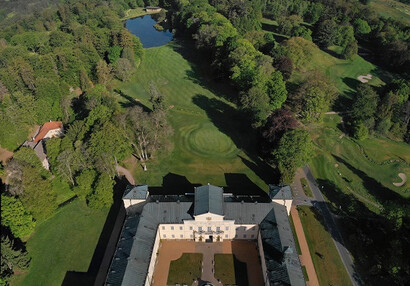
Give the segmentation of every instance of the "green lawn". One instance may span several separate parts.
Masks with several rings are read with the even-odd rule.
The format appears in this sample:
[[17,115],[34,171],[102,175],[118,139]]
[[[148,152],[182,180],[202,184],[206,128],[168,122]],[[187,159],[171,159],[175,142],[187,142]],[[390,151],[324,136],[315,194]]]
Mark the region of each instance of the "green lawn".
[[215,254],[214,258],[215,264],[214,268],[215,270],[215,278],[221,281],[225,285],[233,285],[246,286],[248,285],[248,281],[247,268],[246,264],[236,259],[235,255],[231,254]]
[[408,25],[410,24],[410,6],[398,1],[390,0],[372,0],[370,3],[370,7],[374,8],[378,14],[379,14],[384,17],[388,18],[389,17],[402,22]]
[[32,259],[31,265],[28,273],[14,276],[11,285],[37,286],[40,285],[62,285],[66,272],[70,271],[87,272],[101,232],[105,222],[108,210],[100,211],[93,210],[88,208],[83,201],[76,200],[62,208],[51,218],[37,225],[35,232],[27,243],[27,249]]
[[303,207],[298,207],[301,220],[304,230],[306,238],[319,282],[320,285],[342,285],[347,286],[352,284],[329,233],[324,227],[322,223],[315,218],[315,214],[310,207],[302,206]]
[[233,104],[222,98],[231,95],[231,89],[224,83],[214,84],[209,75],[202,71],[198,72],[198,66],[187,60],[193,56],[198,59],[200,55],[192,52],[193,47],[185,44],[183,49],[178,43],[172,42],[167,45],[160,47],[145,49],[145,56],[136,73],[128,83],[117,83],[117,89],[121,90],[122,94],[117,96],[124,107],[134,104],[136,99],[145,106],[151,107],[149,100],[149,85],[152,81],[165,97],[167,106],[169,110],[168,118],[174,130],[172,151],[147,163],[148,171],[144,172],[141,167],[125,164],[129,168],[134,169],[134,174],[138,184],[161,185],[162,177],[168,173],[173,173],[185,176],[192,183],[226,185],[225,174],[230,173],[244,174],[262,189],[266,191],[266,183],[258,176],[267,177],[271,174],[269,168],[260,168],[261,164],[255,156],[256,138],[254,131],[247,127],[247,123]]
[[322,123],[313,126],[311,132],[314,137],[314,141],[317,146],[317,156],[311,161],[310,165],[317,180],[334,185],[347,194],[352,194],[366,205],[372,211],[379,212],[377,201],[387,192],[395,192],[406,198],[410,197],[410,184],[409,179],[403,187],[395,187],[392,183],[400,181],[396,174],[401,173],[410,174],[410,148],[408,144],[401,142],[397,142],[384,138],[369,138],[363,141],[357,141],[346,136],[342,136],[341,130],[337,127],[340,123],[341,119],[339,115],[325,115]]
[[357,79],[358,76],[363,75],[372,74],[373,78],[369,82],[370,85],[375,86],[379,86],[384,85],[384,81],[382,79],[387,80],[393,76],[389,73],[382,70],[375,65],[367,61],[358,55],[354,56],[352,60],[345,60],[335,57],[340,51],[340,47],[334,46],[329,47],[329,53],[322,50],[316,47],[309,49],[311,56],[310,60],[303,66],[303,70],[293,72],[290,82],[299,83],[307,74],[313,70],[317,70],[331,78],[334,82],[341,95],[350,98],[353,91],[354,93],[356,86],[360,83]]
[[171,261],[170,266],[167,283],[168,285],[183,284],[191,285],[194,280],[201,276],[203,254],[199,253],[183,253],[179,259]]
[[300,181],[303,189],[306,196],[314,198],[312,197],[314,197],[311,189],[306,179],[307,178],[301,178]]

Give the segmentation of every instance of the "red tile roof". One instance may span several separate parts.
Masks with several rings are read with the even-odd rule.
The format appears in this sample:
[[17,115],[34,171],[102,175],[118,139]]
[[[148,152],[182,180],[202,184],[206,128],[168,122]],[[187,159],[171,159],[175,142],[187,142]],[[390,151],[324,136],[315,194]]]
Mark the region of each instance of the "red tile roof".
[[35,137],[33,141],[34,142],[36,143],[43,139],[50,130],[59,129],[63,127],[62,122],[58,121],[51,121],[43,124],[38,133]]

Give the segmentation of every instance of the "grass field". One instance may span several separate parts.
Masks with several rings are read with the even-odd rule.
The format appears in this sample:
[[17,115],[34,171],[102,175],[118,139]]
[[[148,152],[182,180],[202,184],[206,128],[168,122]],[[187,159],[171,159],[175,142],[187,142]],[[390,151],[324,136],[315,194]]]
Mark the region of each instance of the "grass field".
[[40,285],[62,285],[66,272],[70,271],[87,272],[101,232],[105,222],[108,210],[99,211],[93,210],[88,208],[83,201],[76,200],[66,206],[61,208],[52,218],[37,225],[35,232],[27,243],[27,249],[32,259],[31,265],[28,273],[14,276],[11,285],[37,286]]
[[301,220],[309,248],[320,285],[342,285],[346,286],[352,284],[329,233],[324,227],[322,223],[317,220],[314,213],[311,208],[303,206],[304,207],[298,207]]
[[183,253],[181,257],[177,260],[171,261],[170,266],[167,283],[168,285],[183,284],[191,285],[194,280],[201,276],[202,264],[203,255],[200,253]]
[[307,178],[301,178],[300,181],[304,192],[306,196],[310,197],[314,197],[311,189],[306,179]]
[[407,143],[393,141],[385,138],[369,138],[363,141],[357,141],[346,136],[341,136],[343,132],[339,129],[341,117],[335,114],[333,115],[325,115],[323,123],[315,125],[312,129],[313,138],[317,148],[317,155],[312,161],[310,165],[317,180],[334,185],[347,194],[352,194],[369,208],[377,213],[379,212],[379,204],[375,202],[388,195],[390,192],[394,192],[406,198],[410,197],[410,181],[401,187],[394,186],[393,183],[399,181],[397,174],[401,172],[406,174],[410,174],[410,148]]
[[410,24],[410,6],[405,4],[398,1],[390,0],[372,0],[370,3],[370,7],[374,8],[378,14],[379,13],[382,16],[387,18],[391,18],[402,22],[408,25]]
[[192,49],[188,46],[184,48],[177,43],[172,42],[164,46],[146,49],[144,58],[136,73],[128,83],[117,83],[117,89],[121,90],[122,96],[118,95],[120,101],[124,107],[135,104],[134,98],[147,107],[151,107],[149,100],[149,85],[152,81],[164,96],[169,110],[168,118],[174,130],[172,141],[174,145],[173,150],[156,160],[148,162],[148,171],[144,172],[140,167],[128,162],[127,167],[134,170],[134,174],[138,184],[161,185],[163,176],[169,173],[183,175],[192,183],[211,183],[222,186],[226,185],[225,174],[243,174],[262,189],[266,190],[266,183],[261,179],[272,175],[269,168],[262,168],[259,160],[253,156],[256,147],[255,134],[240,115],[235,106],[222,97],[230,96],[230,89],[223,83],[214,84],[206,73],[198,71],[198,66],[187,60],[192,56]]
[[369,82],[370,85],[377,87],[385,84],[383,80],[388,80],[393,76],[389,73],[382,70],[375,65],[367,61],[358,55],[354,56],[352,60],[345,60],[335,57],[340,51],[339,47],[333,46],[329,48],[329,52],[325,52],[317,47],[308,50],[311,55],[310,60],[303,66],[303,70],[294,72],[290,80],[293,83],[299,83],[307,74],[313,70],[317,70],[326,75],[334,81],[336,87],[341,95],[348,98],[352,98],[352,93],[355,92],[355,89],[360,82],[357,79],[358,76],[363,75],[372,74],[373,78]]
[[221,281],[225,285],[232,285],[245,286],[249,285],[248,282],[247,268],[246,264],[236,259],[235,255],[231,254],[215,254],[214,261],[215,259],[215,278]]

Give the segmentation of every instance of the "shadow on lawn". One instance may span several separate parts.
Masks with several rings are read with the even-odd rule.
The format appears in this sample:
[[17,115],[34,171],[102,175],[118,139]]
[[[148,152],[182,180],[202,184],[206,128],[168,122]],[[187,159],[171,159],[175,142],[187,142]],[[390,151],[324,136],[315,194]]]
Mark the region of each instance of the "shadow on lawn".
[[[114,230],[118,233],[113,233],[116,220],[119,215],[125,216],[125,213],[122,201],[123,192],[128,182],[124,177],[121,179],[117,179],[114,188],[114,202],[110,209],[105,223],[101,233],[90,264],[87,272],[67,271],[62,284],[63,286],[82,285],[94,285],[99,271],[102,265],[105,252],[110,251],[114,253],[116,244],[121,230],[122,224],[120,228]],[[116,235],[116,238],[113,240],[115,243],[114,247],[107,246],[112,235]],[[104,284],[106,273],[102,273],[104,281],[100,284]],[[112,254],[108,257],[111,261]]]
[[[404,285],[410,281],[404,269],[408,267],[405,249],[409,248],[409,227],[407,218],[404,214],[401,226],[396,223],[401,221],[387,218],[387,209],[380,214],[372,211],[352,194],[348,194],[342,191],[332,181],[318,179],[317,182],[323,195],[330,201],[335,203],[335,205],[325,202],[314,202],[315,208],[311,208],[316,218],[333,238],[347,248],[354,258],[353,277],[359,285]],[[368,176],[363,172],[355,168],[339,157],[335,157],[339,162],[344,164],[361,178],[366,189],[380,202],[387,208],[396,209],[401,206],[405,209],[407,205],[400,205],[406,201],[398,198],[396,194]],[[325,207],[335,214],[334,218],[341,232],[328,228],[326,221],[331,217],[321,215],[326,213]],[[393,274],[391,270],[392,264],[400,270]],[[319,249],[318,258],[324,259]],[[393,200],[394,204],[390,205]],[[402,284],[400,282],[407,281]]]
[[256,132],[249,124],[243,114],[230,105],[217,98],[209,98],[200,94],[198,94],[193,97],[193,103],[195,104],[205,111],[218,130],[230,137],[238,148],[244,151],[250,160],[240,157],[244,164],[262,179],[266,184],[279,183],[273,180],[276,178],[274,169],[256,155],[257,151],[256,149],[258,145]]

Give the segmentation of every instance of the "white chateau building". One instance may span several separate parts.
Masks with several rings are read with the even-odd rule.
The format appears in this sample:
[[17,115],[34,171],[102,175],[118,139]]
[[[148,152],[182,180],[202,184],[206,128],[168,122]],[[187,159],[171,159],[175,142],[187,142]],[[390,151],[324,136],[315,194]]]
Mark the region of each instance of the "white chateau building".
[[150,195],[148,185],[130,186],[126,189],[123,200],[127,215],[119,241],[107,276],[105,285],[128,285],[147,286],[151,285],[153,273],[161,240],[169,239],[178,240],[190,240],[209,243],[227,240],[255,240],[258,245],[265,285],[306,285],[304,279],[288,218],[292,201],[290,186],[280,187],[270,186],[269,197],[225,194],[222,188],[211,185],[207,185],[194,188],[194,192],[183,195]]

